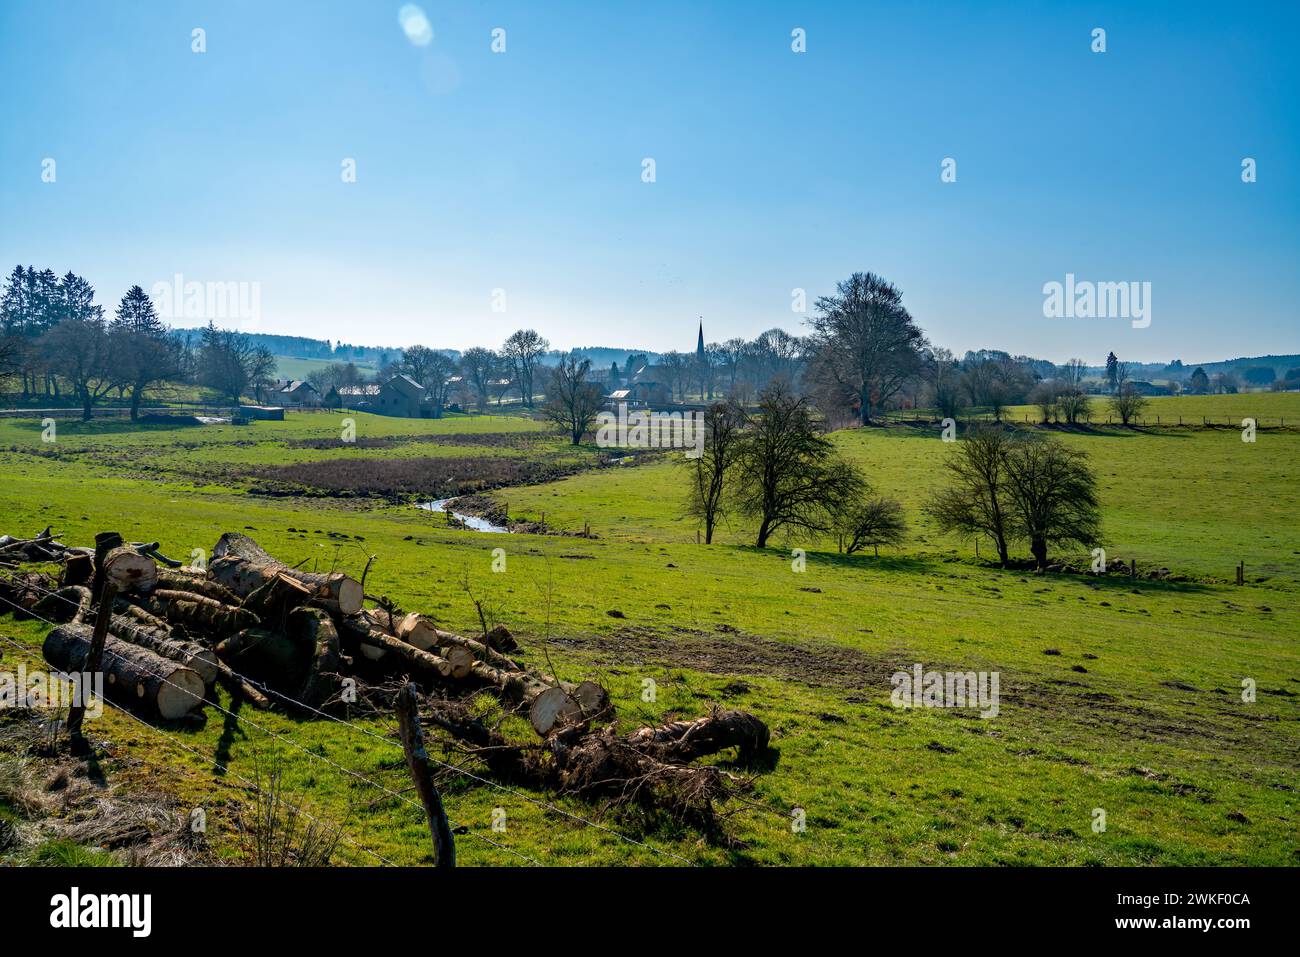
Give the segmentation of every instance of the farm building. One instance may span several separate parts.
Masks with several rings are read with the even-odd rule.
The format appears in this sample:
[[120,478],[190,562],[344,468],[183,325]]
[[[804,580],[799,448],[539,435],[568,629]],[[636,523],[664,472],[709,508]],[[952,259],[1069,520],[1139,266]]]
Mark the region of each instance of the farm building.
[[667,387],[661,383],[652,381],[639,381],[627,388],[614,391],[609,395],[609,402],[614,405],[621,403],[626,403],[631,406],[638,406],[657,407],[671,404],[671,397]]
[[319,406],[321,402],[320,394],[310,383],[304,380],[278,380],[267,390],[267,397],[282,406],[298,408]]
[[369,410],[379,414],[417,418],[422,416],[421,404],[426,394],[426,388],[407,375],[401,374],[390,379],[380,386],[378,394],[371,402]]
[[380,393],[380,386],[375,384],[353,386],[333,387],[326,393],[323,403],[327,408],[344,408],[355,409],[372,404]]

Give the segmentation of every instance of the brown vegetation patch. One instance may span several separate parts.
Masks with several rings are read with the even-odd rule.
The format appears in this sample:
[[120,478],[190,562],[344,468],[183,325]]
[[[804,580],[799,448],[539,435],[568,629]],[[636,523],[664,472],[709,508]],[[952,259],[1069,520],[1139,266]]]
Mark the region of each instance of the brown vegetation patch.
[[552,481],[582,470],[582,464],[531,461],[516,457],[490,456],[450,456],[397,459],[353,458],[260,467],[244,473],[271,483],[250,489],[254,494],[271,495],[304,494],[304,489],[316,490],[321,495],[348,497],[380,497],[400,502],[414,498],[439,499],[511,485],[529,484]]
[[580,649],[594,649],[612,664],[674,665],[721,675],[757,675],[798,681],[811,686],[890,690],[890,676],[901,668],[905,654],[870,654],[855,649],[825,645],[803,646],[739,632],[733,629],[714,633],[695,629],[673,628],[670,636],[651,629],[633,626],[619,629],[609,634],[556,639],[557,643]]
[[548,432],[487,432],[483,433],[424,434],[378,437],[359,437],[348,443],[339,438],[317,438],[289,440],[285,442],[286,447],[321,450],[355,448],[388,448],[404,444],[423,443],[451,446],[475,446],[509,448],[521,448],[555,441],[555,435]]

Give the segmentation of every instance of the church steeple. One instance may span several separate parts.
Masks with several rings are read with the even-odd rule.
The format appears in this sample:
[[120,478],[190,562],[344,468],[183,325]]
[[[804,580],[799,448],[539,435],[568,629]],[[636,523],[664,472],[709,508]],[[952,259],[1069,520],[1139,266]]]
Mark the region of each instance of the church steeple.
[[702,327],[702,319],[699,326],[696,355],[698,360],[703,360],[705,357],[705,344]]

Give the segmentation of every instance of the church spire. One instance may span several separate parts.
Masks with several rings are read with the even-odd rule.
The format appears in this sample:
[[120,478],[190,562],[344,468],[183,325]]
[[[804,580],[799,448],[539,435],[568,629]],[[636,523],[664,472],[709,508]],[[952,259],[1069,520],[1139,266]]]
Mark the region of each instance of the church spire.
[[702,319],[699,326],[696,355],[701,361],[705,355],[705,345],[702,327]]

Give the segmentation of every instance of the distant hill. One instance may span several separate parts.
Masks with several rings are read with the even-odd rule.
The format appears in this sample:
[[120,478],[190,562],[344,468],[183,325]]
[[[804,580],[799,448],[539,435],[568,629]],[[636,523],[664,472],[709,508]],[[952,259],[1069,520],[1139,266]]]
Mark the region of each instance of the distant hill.
[[[318,360],[323,363],[338,362],[351,362],[377,369],[388,363],[400,359],[403,349],[396,347],[359,346],[304,337],[259,333],[245,333],[255,347],[263,347],[278,357],[291,359]],[[173,336],[195,348],[200,343],[203,328],[173,328]],[[287,378],[300,377],[284,373],[282,368],[281,375]]]
[[[1189,362],[1182,360],[1174,360],[1168,363],[1128,363],[1132,378],[1149,381],[1172,381],[1185,382],[1197,368],[1203,369],[1207,375],[1212,376],[1218,373],[1230,371],[1240,374],[1247,369],[1258,367],[1273,368],[1276,378],[1283,378],[1288,370],[1300,368],[1300,354],[1288,354],[1237,358],[1204,362]],[[1105,375],[1105,366],[1092,366],[1087,369],[1091,375],[1101,377]]]

